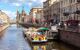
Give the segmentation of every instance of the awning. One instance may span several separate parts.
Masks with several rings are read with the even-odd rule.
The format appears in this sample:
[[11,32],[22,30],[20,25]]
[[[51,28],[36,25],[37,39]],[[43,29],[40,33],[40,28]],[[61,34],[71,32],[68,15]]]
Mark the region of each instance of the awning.
[[41,30],[44,31],[49,30],[49,29],[45,27],[42,27],[37,30]]

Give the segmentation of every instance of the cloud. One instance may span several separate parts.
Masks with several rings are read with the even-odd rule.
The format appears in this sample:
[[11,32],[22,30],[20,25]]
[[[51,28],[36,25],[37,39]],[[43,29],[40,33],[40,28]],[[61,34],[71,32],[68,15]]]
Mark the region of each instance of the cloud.
[[36,2],[38,0],[33,0],[31,1]]
[[16,13],[8,10],[1,10],[4,12],[12,19],[16,17]]
[[23,4],[17,3],[12,3],[13,6],[18,6],[18,7],[22,5]]
[[[29,10],[33,7],[43,7],[43,2],[47,0],[0,0],[0,3],[3,3],[3,6],[5,2],[7,4],[8,3],[12,8],[19,7],[23,6],[23,4],[23,2],[25,7],[27,7],[25,8]],[[10,11],[6,10],[3,8],[6,13],[8,14],[12,14],[11,17],[12,15],[15,16],[15,14],[14,13],[15,11],[14,10],[10,9]],[[13,11],[14,11],[13,13],[12,11]],[[5,7],[6,7],[6,6],[5,5]],[[8,6],[7,5],[7,7],[8,7]]]
[[18,0],[22,2],[23,1],[25,0]]
[[47,1],[45,0],[40,0],[41,3]]
[[32,5],[31,1],[30,3],[29,1],[28,6],[31,7]]
[[43,7],[43,2],[47,0],[27,0],[28,6],[31,7]]
[[41,2],[41,3],[47,0],[30,0],[33,2]]
[[[42,4],[44,3],[41,3],[47,0],[0,0],[0,2],[9,3],[11,4],[9,5],[17,6],[21,6],[23,3],[28,5],[29,7],[37,5],[42,6],[44,6]],[[37,4],[34,4],[35,3]]]
[[18,2],[26,3],[25,2],[27,1],[25,0],[18,0]]

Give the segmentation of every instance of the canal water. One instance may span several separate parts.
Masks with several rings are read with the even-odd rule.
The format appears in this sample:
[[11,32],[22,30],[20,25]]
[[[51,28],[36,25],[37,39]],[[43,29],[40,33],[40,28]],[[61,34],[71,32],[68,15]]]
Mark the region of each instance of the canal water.
[[30,45],[27,40],[24,39],[23,34],[23,29],[19,27],[18,28],[15,24],[10,26],[7,28],[7,29],[0,33],[0,50],[77,50],[79,49],[74,49],[74,47],[70,47],[70,46],[63,43],[55,42],[56,41],[48,42],[45,44],[32,44]]
[[22,28],[16,28],[18,27],[14,24],[15,25],[12,25],[2,32],[0,34],[2,34],[0,38],[0,50],[31,50],[29,43],[26,41],[25,40],[23,36]]
[[32,44],[32,49],[35,50],[80,50],[79,48],[76,48],[70,45],[65,44],[61,42],[57,42],[53,41],[54,42],[49,42],[45,44]]

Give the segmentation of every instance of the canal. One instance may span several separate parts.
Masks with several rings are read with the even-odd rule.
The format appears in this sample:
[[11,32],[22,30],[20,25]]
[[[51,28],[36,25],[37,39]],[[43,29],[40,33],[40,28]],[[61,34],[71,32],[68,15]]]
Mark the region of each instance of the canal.
[[79,49],[75,47],[61,42],[57,42],[53,41],[54,42],[49,42],[45,44],[32,44],[32,49],[35,50],[41,50],[39,49],[44,50],[80,50],[80,49]]
[[29,43],[26,41],[25,40],[23,36],[22,29],[23,28],[17,28],[17,26],[16,25],[12,25],[10,26],[5,30],[2,32],[0,34],[2,34],[2,36],[0,38],[0,50],[31,50]]
[[77,49],[76,49],[73,47],[60,42],[55,42],[55,41],[44,43],[46,44],[31,44],[31,46],[28,42],[30,41],[25,40],[23,36],[23,29],[19,27],[16,26],[16,25],[12,25],[7,28],[7,29],[0,33],[1,34],[0,39],[0,50],[79,50]]

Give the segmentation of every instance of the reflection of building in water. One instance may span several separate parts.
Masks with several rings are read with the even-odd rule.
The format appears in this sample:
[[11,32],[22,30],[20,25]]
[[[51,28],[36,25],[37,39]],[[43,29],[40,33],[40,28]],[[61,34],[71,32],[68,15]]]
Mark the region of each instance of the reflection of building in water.
[[33,46],[33,50],[46,50],[46,46],[44,45],[40,46]]
[[51,42],[46,43],[48,44],[43,44],[39,43],[41,44],[31,45],[33,46],[32,49],[35,50],[79,50],[79,48],[76,48],[72,46],[66,45],[66,44],[62,42],[58,42],[55,41]]
[[[33,47],[32,48],[33,50],[52,50],[53,49],[53,50],[56,50],[61,48],[62,49],[63,47],[61,46],[61,47],[59,47],[60,45],[57,42],[48,42],[48,43],[43,45],[43,44],[42,45],[33,45]],[[62,47],[62,48],[61,47]],[[65,50],[66,50],[66,49]]]
[[53,43],[54,42],[51,42],[47,44],[47,48],[45,49],[49,50],[52,50],[54,46]]

